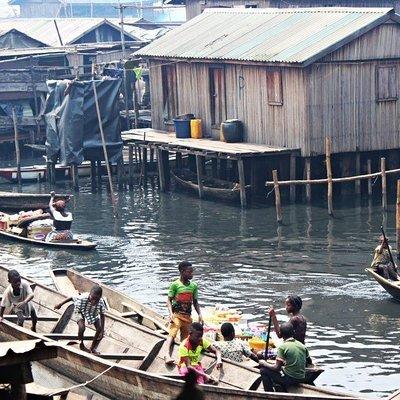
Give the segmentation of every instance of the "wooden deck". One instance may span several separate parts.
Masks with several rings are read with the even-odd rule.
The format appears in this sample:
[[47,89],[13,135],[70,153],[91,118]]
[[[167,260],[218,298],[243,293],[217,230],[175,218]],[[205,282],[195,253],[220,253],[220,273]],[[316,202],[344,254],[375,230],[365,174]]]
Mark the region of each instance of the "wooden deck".
[[248,143],[228,143],[216,140],[203,138],[204,139],[184,139],[176,138],[174,132],[170,133],[149,128],[143,129],[134,129],[122,132],[122,138],[125,144],[134,143],[148,147],[157,147],[163,150],[180,152],[210,157],[218,157],[234,159],[245,157],[250,157],[263,156],[277,154],[287,154],[299,151],[298,150],[281,147],[274,147],[263,145]]

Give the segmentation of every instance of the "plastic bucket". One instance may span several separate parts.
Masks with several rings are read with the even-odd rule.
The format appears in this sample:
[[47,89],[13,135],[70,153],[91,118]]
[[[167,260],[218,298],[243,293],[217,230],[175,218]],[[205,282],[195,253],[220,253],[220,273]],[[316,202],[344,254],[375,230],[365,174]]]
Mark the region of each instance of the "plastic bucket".
[[202,123],[201,119],[191,119],[190,122],[190,126],[191,138],[197,139],[202,138]]
[[190,120],[177,119],[173,119],[177,139],[178,138],[190,138]]

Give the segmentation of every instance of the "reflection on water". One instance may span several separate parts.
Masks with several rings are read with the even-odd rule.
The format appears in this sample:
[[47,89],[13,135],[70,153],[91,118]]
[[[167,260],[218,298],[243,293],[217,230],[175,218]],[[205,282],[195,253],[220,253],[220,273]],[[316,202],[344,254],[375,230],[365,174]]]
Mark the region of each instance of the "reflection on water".
[[[388,235],[394,237],[394,215],[391,207],[387,219],[383,221],[380,205],[368,203],[345,209],[335,204],[335,219],[328,219],[326,208],[298,205],[285,207],[284,225],[276,226],[274,207],[243,210],[231,206],[205,202],[177,193],[159,194],[154,186],[119,194],[119,215],[115,220],[106,191],[91,195],[88,181],[70,205],[74,214],[74,231],[98,242],[98,250],[88,253],[46,249],[5,242],[0,243],[1,264],[14,267],[45,283],[49,283],[48,268],[71,267],[114,286],[165,314],[166,287],[177,275],[177,263],[185,258],[196,263],[196,279],[200,285],[200,303],[211,306],[217,302],[236,307],[258,319],[265,319],[266,308],[271,304],[281,308],[285,295],[295,292],[304,298],[304,313],[309,322],[307,342],[312,355],[325,371],[317,381],[319,385],[340,387],[345,390],[383,395],[397,389],[400,376],[398,338],[400,329],[399,306],[374,282],[367,278],[363,268],[369,263],[382,222],[386,222]],[[47,190],[44,186],[24,186],[25,191]],[[60,185],[59,192],[67,189]]]

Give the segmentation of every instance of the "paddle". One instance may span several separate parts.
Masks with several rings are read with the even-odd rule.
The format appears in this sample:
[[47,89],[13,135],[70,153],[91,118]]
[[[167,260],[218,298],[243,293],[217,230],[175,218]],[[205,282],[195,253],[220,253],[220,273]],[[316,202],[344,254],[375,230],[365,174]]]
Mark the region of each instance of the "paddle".
[[270,336],[271,327],[272,321],[272,317],[270,316],[269,315],[268,328],[266,342],[266,347],[264,355],[264,359],[267,360],[268,358],[268,351]]
[[395,270],[396,272],[397,270],[397,268],[395,263],[394,262],[390,248],[387,237],[386,237],[383,226],[380,227],[384,240],[384,241],[387,245],[387,247],[389,254],[390,259],[393,266]]

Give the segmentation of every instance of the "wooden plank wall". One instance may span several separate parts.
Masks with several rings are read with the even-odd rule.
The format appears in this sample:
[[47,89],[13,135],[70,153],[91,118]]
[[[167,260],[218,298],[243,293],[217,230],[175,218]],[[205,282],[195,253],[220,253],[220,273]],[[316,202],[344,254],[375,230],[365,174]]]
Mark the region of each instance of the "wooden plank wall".
[[161,68],[162,62],[153,60],[149,61],[150,79],[150,85],[151,107],[152,123],[152,127],[156,129],[164,130],[166,129],[164,124],[163,117],[163,98],[162,75]]

